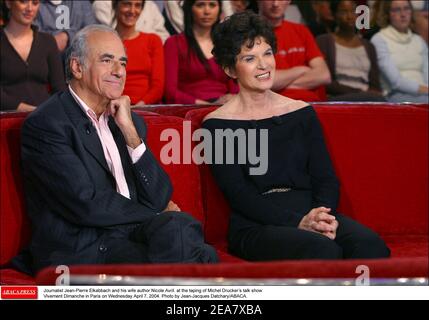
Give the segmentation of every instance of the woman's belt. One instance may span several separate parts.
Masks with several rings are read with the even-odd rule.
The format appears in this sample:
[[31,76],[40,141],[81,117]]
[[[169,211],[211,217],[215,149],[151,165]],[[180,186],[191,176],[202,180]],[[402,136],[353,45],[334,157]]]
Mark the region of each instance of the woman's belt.
[[274,188],[272,189],[271,189],[267,191],[262,193],[262,195],[265,195],[273,193],[277,193],[288,192],[292,190],[292,188]]

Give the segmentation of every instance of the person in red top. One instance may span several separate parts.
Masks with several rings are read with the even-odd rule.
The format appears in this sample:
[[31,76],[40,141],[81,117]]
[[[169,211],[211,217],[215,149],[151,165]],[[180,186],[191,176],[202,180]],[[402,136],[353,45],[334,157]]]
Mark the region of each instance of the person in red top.
[[169,103],[188,104],[210,104],[208,103],[221,104],[226,103],[234,94],[238,92],[238,85],[224,73],[222,69],[215,60],[211,52],[213,48],[211,37],[212,28],[219,22],[221,11],[220,1],[210,0],[185,0],[183,7],[185,22],[185,31],[179,35],[175,35],[169,38],[164,45],[166,73],[165,94],[165,102]]
[[124,91],[124,95],[129,95],[132,105],[137,106],[159,103],[163,97],[165,70],[164,69],[164,53],[161,39],[158,35],[140,32],[136,30],[135,25],[144,7],[144,0],[117,0],[112,2],[117,21],[116,29],[122,39],[127,52],[128,60],[126,69],[127,73],[127,77]]
[[275,57],[277,67],[274,81],[273,90],[285,96],[295,99],[309,101],[325,101],[326,97],[324,85],[329,84],[331,80],[330,72],[318,47],[311,33],[306,26],[286,21],[284,21],[284,14],[291,1],[287,0],[280,1],[260,0],[258,2],[259,13],[272,23],[277,40],[278,51]]

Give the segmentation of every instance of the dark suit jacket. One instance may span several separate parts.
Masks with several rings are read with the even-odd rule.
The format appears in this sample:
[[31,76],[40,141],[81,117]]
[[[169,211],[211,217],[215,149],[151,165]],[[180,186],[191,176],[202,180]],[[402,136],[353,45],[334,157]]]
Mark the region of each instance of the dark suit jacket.
[[[127,150],[124,137],[112,118],[108,122],[121,156],[122,163],[130,192],[131,200],[117,193],[115,180],[108,168],[97,132],[68,90],[54,95],[26,118],[22,130],[22,167],[27,203],[27,209],[32,225],[32,240],[30,246],[33,262],[33,269],[37,270],[49,265],[104,263],[105,239],[129,233],[138,225],[145,224],[155,215],[166,207],[172,192],[170,180],[148,148],[137,163],[133,164]],[[146,126],[138,116],[132,114],[134,123],[140,137],[145,141],[146,135]]]

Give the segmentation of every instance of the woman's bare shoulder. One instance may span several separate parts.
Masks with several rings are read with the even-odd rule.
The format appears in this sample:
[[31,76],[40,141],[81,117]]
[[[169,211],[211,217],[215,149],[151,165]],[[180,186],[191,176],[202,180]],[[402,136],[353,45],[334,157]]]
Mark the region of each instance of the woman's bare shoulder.
[[310,105],[305,101],[292,99],[278,94],[276,94],[276,109],[278,109],[278,113],[282,114],[295,111],[308,106]]
[[230,102],[227,102],[227,103],[221,106],[213,111],[209,113],[204,117],[203,122],[210,119],[233,119],[233,115],[232,108]]

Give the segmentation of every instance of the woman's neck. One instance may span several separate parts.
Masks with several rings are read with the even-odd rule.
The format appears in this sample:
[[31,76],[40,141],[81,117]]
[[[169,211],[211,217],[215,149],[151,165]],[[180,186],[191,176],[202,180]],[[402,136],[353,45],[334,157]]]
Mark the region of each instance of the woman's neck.
[[31,25],[23,25],[18,23],[11,19],[4,29],[7,33],[15,38],[23,37],[32,34],[32,32]]
[[193,27],[193,32],[196,39],[204,40],[209,39],[211,39],[211,28],[203,28],[199,26],[195,25]]
[[405,34],[407,34],[409,30],[409,28],[404,29],[400,29],[392,25],[390,25],[394,28],[393,29],[400,33]]
[[345,40],[352,40],[357,36],[354,29],[341,29],[339,28],[335,33],[337,37],[338,37]]
[[262,92],[249,91],[245,89],[241,88],[237,96],[239,100],[239,104],[237,107],[239,112],[249,115],[254,115],[263,114],[267,111],[271,109],[274,104],[274,97],[271,90],[267,90]]
[[140,32],[136,31],[135,26],[129,27],[124,26],[118,23],[116,27],[116,31],[117,31],[122,40],[127,40],[135,38],[139,33]]

